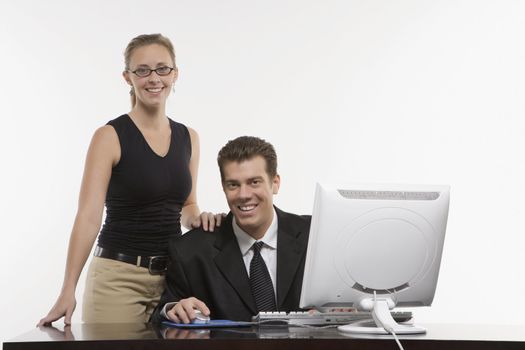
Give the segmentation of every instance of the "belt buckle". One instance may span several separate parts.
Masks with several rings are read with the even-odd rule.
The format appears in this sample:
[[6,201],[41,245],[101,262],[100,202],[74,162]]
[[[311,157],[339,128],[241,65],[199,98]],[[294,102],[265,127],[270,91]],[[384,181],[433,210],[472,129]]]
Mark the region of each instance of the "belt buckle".
[[164,273],[166,271],[167,267],[167,256],[151,256],[149,260],[148,267],[150,274],[156,275],[160,275]]

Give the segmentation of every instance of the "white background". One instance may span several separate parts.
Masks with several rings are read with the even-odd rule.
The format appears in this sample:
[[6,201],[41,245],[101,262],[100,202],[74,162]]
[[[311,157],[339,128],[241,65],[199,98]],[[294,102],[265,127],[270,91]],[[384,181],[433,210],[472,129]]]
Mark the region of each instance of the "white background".
[[[449,222],[437,292],[432,307],[415,310],[418,322],[525,324],[523,239],[524,167],[525,2],[506,0],[292,1],[201,0],[147,1],[45,1],[3,0],[0,10],[1,180],[0,341],[30,330],[54,303],[62,281],[68,239],[75,213],[85,154],[94,130],[129,109],[128,88],[121,77],[124,47],[137,34],[160,32],[174,40],[180,72],[175,94],[168,101],[168,115],[200,132],[202,153],[198,188],[201,209],[226,211],[215,159],[218,149],[229,139],[244,134],[261,136],[276,145],[283,184],[275,204],[288,211],[311,214],[315,180],[448,184],[452,187]],[[77,289],[78,309],[73,320],[79,323],[84,274]]]

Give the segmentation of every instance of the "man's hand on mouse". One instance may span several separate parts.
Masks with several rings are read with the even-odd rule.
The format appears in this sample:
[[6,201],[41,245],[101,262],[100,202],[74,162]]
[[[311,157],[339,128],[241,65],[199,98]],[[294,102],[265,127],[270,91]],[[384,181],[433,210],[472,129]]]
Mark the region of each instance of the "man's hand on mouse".
[[166,314],[171,321],[178,323],[183,323],[187,324],[192,322],[196,316],[195,310],[199,310],[203,315],[208,316],[210,315],[210,311],[205,303],[194,297],[189,298],[180,300],[173,308],[166,312]]

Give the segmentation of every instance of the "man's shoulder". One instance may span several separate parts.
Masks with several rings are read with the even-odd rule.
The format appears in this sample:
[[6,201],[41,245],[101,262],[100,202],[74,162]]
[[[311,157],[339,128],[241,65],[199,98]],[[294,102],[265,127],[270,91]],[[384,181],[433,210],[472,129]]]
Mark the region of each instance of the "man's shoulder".
[[311,215],[300,215],[288,212],[286,212],[276,207],[275,208],[279,219],[285,221],[289,224],[293,225],[294,227],[297,226],[297,228],[305,228],[309,229],[311,221]]
[[274,207],[276,211],[278,216],[281,217],[299,220],[304,221],[310,221],[311,219],[311,215],[302,215],[289,212],[283,210],[277,207]]
[[178,246],[186,246],[196,244],[202,245],[200,244],[211,244],[215,241],[216,235],[220,230],[212,231],[205,231],[201,226],[200,228],[196,228],[189,231],[178,237],[174,240],[172,242]]
[[223,221],[220,227],[216,227],[214,231],[206,231],[201,227],[193,229],[170,241],[170,250],[174,249],[180,254],[187,256],[197,254],[208,254],[215,251],[219,247],[230,240],[234,238],[231,219],[228,215]]

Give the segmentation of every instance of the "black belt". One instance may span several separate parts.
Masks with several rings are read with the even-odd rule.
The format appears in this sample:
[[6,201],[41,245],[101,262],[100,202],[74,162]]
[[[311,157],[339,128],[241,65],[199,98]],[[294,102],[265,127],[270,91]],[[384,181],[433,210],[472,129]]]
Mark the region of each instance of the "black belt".
[[147,268],[151,274],[161,274],[165,272],[167,268],[168,258],[167,256],[134,256],[128,255],[103,248],[96,246],[94,253],[94,256],[99,257],[111,259]]

